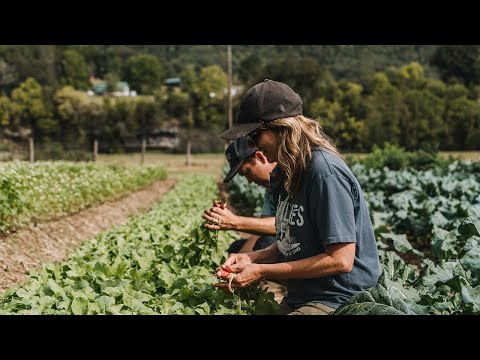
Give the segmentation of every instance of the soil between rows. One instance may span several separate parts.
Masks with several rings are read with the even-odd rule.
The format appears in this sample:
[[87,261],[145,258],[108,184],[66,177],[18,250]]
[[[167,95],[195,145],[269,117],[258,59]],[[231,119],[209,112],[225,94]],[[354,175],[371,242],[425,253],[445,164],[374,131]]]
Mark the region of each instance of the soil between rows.
[[123,224],[131,217],[147,211],[161,199],[173,186],[176,181],[175,177],[165,180],[156,182],[143,189],[127,195],[119,199],[86,209],[72,215],[55,220],[30,226],[8,236],[0,236],[0,291],[13,286],[25,283],[29,278],[29,270],[41,268],[42,263],[64,261],[82,243],[91,239],[96,235],[109,229],[113,226]]

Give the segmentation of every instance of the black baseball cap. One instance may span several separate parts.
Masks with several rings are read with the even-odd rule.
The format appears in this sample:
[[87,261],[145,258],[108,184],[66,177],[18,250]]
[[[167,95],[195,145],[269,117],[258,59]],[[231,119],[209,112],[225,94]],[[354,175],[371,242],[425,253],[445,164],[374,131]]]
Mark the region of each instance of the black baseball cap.
[[248,147],[248,140],[244,138],[240,138],[230,143],[225,152],[226,158],[230,165],[230,169],[228,173],[223,181],[225,183],[229,182],[236,174],[243,161],[255,153],[256,149]]
[[237,120],[233,126],[222,134],[220,137],[231,140],[236,139],[244,136],[250,133],[265,123],[271,121],[282,118],[302,115],[303,102],[300,96],[296,93],[287,85],[283,83],[267,79],[254,86],[246,93],[241,102],[238,115]]

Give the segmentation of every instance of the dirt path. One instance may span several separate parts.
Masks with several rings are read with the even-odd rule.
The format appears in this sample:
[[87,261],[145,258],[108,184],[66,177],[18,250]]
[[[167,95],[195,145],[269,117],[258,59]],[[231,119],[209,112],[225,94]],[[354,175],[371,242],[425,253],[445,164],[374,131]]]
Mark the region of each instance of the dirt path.
[[105,203],[101,205],[86,209],[71,216],[45,223],[34,225],[6,237],[0,235],[0,291],[18,284],[22,284],[29,278],[28,273],[31,269],[40,269],[43,262],[53,262],[65,260],[79,244],[92,238],[98,233],[108,230],[114,225],[119,225],[125,223],[129,217],[146,211],[159,201],[165,193],[169,191],[176,182],[175,177],[164,181],[157,182],[144,189],[131,194],[118,200]]

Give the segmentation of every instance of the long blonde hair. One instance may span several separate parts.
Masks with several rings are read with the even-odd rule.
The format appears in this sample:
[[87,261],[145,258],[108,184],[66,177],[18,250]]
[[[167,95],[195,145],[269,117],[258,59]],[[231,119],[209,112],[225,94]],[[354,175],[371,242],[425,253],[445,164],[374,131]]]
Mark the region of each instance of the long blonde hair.
[[324,133],[322,128],[318,121],[306,117],[302,115],[294,116],[275,120],[265,124],[262,128],[271,129],[277,132],[277,140],[276,145],[278,162],[285,177],[282,181],[286,192],[292,197],[300,188],[302,184],[308,167],[312,158],[312,149],[316,147],[320,147],[328,150],[334,153],[344,160],[344,158],[340,153],[329,137]]

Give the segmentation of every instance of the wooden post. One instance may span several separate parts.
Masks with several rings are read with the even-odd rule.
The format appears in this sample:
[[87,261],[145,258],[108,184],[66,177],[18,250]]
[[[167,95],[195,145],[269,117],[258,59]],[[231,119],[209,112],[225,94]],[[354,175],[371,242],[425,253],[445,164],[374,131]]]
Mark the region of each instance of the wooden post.
[[[231,128],[233,125],[233,119],[232,96],[232,54],[231,45],[227,45],[227,86],[228,92],[227,96],[228,102],[228,107],[227,111],[228,117],[228,128]],[[230,142],[231,141],[226,140],[225,144],[225,148],[227,147]]]
[[141,165],[144,165],[145,160],[146,146],[146,135],[144,134],[142,138],[142,142],[141,149],[142,147],[141,156]]
[[29,159],[32,164],[34,161],[34,141],[33,136],[30,136],[29,139]]
[[186,161],[185,165],[189,167],[191,166],[191,142],[190,138],[187,142],[187,146]]
[[232,56],[231,45],[227,45],[227,64],[228,74],[227,78],[228,100],[228,125],[230,129],[233,125],[233,119],[232,98]]
[[97,161],[98,151],[98,142],[97,138],[94,139],[93,150],[93,161],[95,162]]

